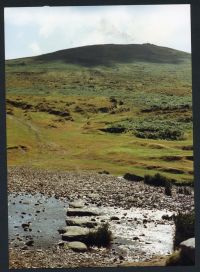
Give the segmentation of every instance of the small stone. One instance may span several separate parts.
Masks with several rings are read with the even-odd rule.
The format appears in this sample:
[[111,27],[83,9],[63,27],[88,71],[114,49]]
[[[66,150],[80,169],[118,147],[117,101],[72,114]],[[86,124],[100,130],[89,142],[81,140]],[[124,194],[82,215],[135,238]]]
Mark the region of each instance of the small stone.
[[28,246],[25,246],[20,249],[22,250],[28,250]]
[[20,226],[22,226],[22,228],[28,228],[30,224],[28,223],[24,223]]
[[34,242],[33,240],[30,240],[25,243],[27,246],[33,246]]
[[60,241],[56,244],[59,246],[64,246],[65,242],[61,241]]

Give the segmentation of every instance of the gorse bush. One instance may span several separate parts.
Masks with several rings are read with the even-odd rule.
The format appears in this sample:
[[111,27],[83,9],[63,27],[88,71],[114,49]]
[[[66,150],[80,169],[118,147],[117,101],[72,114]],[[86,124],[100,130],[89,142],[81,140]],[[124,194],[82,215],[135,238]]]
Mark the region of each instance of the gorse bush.
[[176,248],[182,241],[186,240],[195,236],[195,215],[193,210],[192,212],[188,213],[180,213],[174,217],[175,229],[174,244],[174,248]]
[[134,133],[136,137],[142,138],[153,139],[173,140],[183,140],[184,138],[184,132],[178,129],[172,128],[174,129],[169,128],[162,130],[152,130],[151,128],[147,129],[149,128],[145,129],[141,129],[135,131],[137,132]]
[[102,225],[95,231],[90,231],[87,238],[87,244],[91,246],[105,247],[109,247],[111,243],[112,239],[112,233],[109,229],[109,227],[108,223]]
[[184,136],[183,125],[175,120],[171,120],[161,119],[157,120],[156,118],[152,119],[147,119],[137,123],[135,127],[134,135],[137,137],[142,138],[158,139],[169,140],[183,140]]
[[118,133],[126,132],[134,134],[136,137],[141,138],[151,139],[174,140],[184,140],[185,138],[184,130],[189,128],[190,124],[185,124],[176,120],[166,120],[166,116],[164,119],[160,119],[158,120],[155,118],[148,118],[144,119],[140,118],[134,120],[130,118],[128,118],[119,122],[115,122],[111,124],[105,129],[104,130],[105,132]]

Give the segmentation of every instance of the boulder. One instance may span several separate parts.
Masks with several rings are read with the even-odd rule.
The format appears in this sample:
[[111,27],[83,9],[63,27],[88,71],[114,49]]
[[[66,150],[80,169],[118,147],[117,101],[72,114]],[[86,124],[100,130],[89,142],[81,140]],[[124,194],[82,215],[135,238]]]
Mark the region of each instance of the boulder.
[[67,210],[67,216],[98,216],[100,213],[98,211],[89,209],[82,209],[74,208],[70,208],[68,209]]
[[181,251],[181,255],[185,257],[186,258],[187,258],[193,263],[195,263],[195,238],[191,238],[185,241],[181,242],[180,247]]
[[93,228],[97,226],[98,225],[97,222],[89,220],[86,218],[71,218],[70,216],[69,220],[67,217],[66,222],[66,224],[69,226],[78,226],[82,227]]
[[87,251],[87,246],[83,243],[78,241],[75,241],[67,243],[67,248],[71,249],[76,252],[83,252]]
[[89,233],[89,229],[87,228],[85,228],[77,226],[69,226],[65,228],[62,229],[65,231],[62,235],[62,239],[65,241],[79,241],[83,242],[87,241],[87,238]]

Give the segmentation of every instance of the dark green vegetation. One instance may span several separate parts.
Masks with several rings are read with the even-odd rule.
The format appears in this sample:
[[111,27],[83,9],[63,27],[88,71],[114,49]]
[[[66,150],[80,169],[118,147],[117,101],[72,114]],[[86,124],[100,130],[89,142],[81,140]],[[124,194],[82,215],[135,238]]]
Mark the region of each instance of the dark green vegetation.
[[87,238],[87,244],[91,246],[105,247],[109,247],[111,243],[112,239],[112,233],[109,229],[109,227],[108,223],[106,223],[99,227],[98,227],[97,231],[90,231]]
[[171,256],[167,258],[166,262],[166,266],[190,266],[195,264],[187,257],[182,254],[180,250],[179,251],[175,251],[172,255],[169,255]]
[[175,180],[167,178],[167,177],[161,175],[161,174],[158,173],[153,176],[147,175],[144,176],[144,183],[149,184],[147,185],[160,186],[165,187],[165,194],[169,196],[173,195],[172,194],[172,184],[175,183]]
[[194,212],[190,212],[192,213],[185,213],[187,214],[181,213],[174,217],[175,227],[174,247],[175,248],[177,248],[180,243],[186,240],[195,236],[195,216]]
[[77,170],[82,169],[100,171],[105,170],[114,175],[123,175],[128,172],[143,177],[147,174],[152,176],[159,173],[178,184],[191,183],[193,179],[192,123],[191,61],[190,54],[167,48],[146,44],[142,45],[107,45],[89,46],[61,51],[32,58],[12,60],[6,62],[7,108],[8,165],[27,165],[33,167],[68,170]]
[[149,184],[147,185],[160,186],[167,187],[169,183],[170,184],[174,182],[174,180],[169,179],[164,176],[162,176],[162,175],[158,173],[153,176],[147,175],[144,176],[144,183]]
[[76,64],[86,66],[93,66],[95,67],[100,65],[107,66],[111,66],[116,63],[130,63],[140,61],[146,61],[154,63],[172,63],[176,64],[182,62],[183,59],[185,59],[186,55],[185,53],[175,50],[167,48],[155,46],[147,43],[142,45],[137,44],[121,45],[111,44],[91,46],[87,46],[65,50],[61,50],[53,53],[47,54],[42,55],[33,59],[40,61],[48,61],[59,60],[71,64]]

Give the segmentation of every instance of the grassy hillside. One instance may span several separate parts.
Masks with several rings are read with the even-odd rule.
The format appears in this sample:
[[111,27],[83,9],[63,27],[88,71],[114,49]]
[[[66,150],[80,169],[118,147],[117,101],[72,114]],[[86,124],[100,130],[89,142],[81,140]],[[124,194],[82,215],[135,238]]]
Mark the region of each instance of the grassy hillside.
[[11,60],[6,62],[8,160],[8,165],[27,165],[43,168],[73,170],[85,169],[98,171],[106,170],[115,175],[120,175],[129,172],[141,175],[159,173],[174,179],[178,182],[191,182],[193,178],[192,134],[191,67],[190,54],[167,48],[146,44],[143,45],[105,45],[89,46],[65,50],[30,58]]

